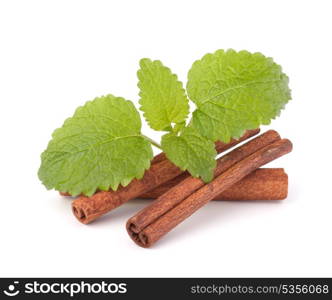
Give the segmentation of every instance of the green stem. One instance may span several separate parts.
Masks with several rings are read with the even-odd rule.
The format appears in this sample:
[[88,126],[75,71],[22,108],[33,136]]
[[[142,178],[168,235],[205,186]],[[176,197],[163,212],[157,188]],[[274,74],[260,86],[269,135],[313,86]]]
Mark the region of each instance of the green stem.
[[162,150],[162,149],[161,145],[152,139],[142,134],[143,137],[147,140],[153,145],[161,150]]

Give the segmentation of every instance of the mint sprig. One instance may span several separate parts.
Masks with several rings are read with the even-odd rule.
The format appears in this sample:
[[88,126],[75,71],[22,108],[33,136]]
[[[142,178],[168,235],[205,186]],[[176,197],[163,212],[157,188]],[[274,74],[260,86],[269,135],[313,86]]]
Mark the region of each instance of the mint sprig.
[[[151,128],[155,130],[168,132],[161,138],[161,145],[141,133],[141,122],[139,114],[131,101],[110,95],[97,98],[78,108],[72,117],[66,120],[63,126],[54,132],[46,150],[41,155],[41,164],[38,174],[40,179],[48,189],[52,188],[75,195],[81,194],[90,195],[97,190],[117,189],[119,185],[126,186],[135,178],[141,178],[150,165],[153,156],[151,144],[163,150],[171,161],[183,170],[188,170],[193,177],[201,177],[205,182],[212,181],[216,154],[213,142],[220,140],[227,142],[232,138],[239,138],[245,130],[257,128],[262,124],[268,124],[278,115],[290,99],[290,90],[288,86],[288,78],[273,60],[258,53],[250,53],[246,51],[219,50],[212,54],[208,54],[194,63],[188,74],[187,93],[175,74],[158,60],[141,59],[138,74],[140,93],[140,109]],[[188,121],[189,107],[189,98],[197,107]]]
[[213,142],[202,135],[193,127],[186,127],[186,118],[189,112],[189,101],[182,86],[184,85],[178,80],[176,75],[167,67],[162,64],[159,60],[153,61],[149,59],[142,59],[140,62],[140,69],[137,74],[139,81],[138,85],[141,98],[139,102],[141,105],[140,109],[144,112],[144,116],[152,129],[167,131],[172,132],[162,137],[161,146],[162,150],[166,153],[167,158],[183,170],[188,170],[193,177],[201,177],[204,181],[208,181],[212,180],[214,168],[216,164],[215,159],[216,153]]

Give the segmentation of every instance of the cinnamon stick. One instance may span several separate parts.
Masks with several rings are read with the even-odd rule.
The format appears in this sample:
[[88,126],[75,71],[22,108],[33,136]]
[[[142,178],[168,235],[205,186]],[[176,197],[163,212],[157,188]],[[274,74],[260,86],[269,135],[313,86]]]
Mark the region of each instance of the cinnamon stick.
[[[126,187],[121,187],[116,191],[100,191],[90,197],[80,196],[72,202],[72,210],[77,219],[82,223],[87,224],[110,211],[145,192],[149,191],[181,174],[183,172],[168,160],[166,159],[151,165],[149,170],[146,171],[142,179],[139,180],[135,179]],[[247,131],[239,140],[232,140],[230,143],[226,144],[220,142],[216,144],[216,149],[218,153],[227,150],[235,145],[252,136],[258,133],[259,129]]]
[[[144,209],[128,220],[127,225],[127,230],[131,238],[140,246],[145,247],[149,247],[177,225],[183,221],[201,207],[258,168],[263,165],[291,151],[292,145],[290,141],[285,139],[281,140],[277,137],[272,144],[268,142],[261,148],[257,140],[265,141],[263,135],[234,150],[222,158],[223,162],[230,165],[221,172],[211,183],[204,185],[198,189],[194,189],[199,185],[192,180],[186,179],[160,197],[149,206]],[[183,189],[185,197],[182,196]],[[194,192],[190,193],[191,188]],[[267,136],[273,133],[269,132]],[[248,157],[247,153],[251,153]]]
[[[213,199],[217,201],[248,200],[282,200],[286,198],[288,193],[288,177],[283,168],[261,168],[253,172]],[[184,172],[178,176],[148,192],[141,194],[136,198],[143,199],[148,199],[153,200],[159,197],[188,177],[188,173]],[[71,195],[66,193],[62,196],[69,196]]]
[[[136,214],[131,220],[132,225],[138,232],[153,222],[168,211],[180,203],[180,202],[206,184],[199,178],[188,177],[180,182],[178,185],[163,194],[150,205]],[[214,172],[214,177],[218,176],[236,163],[266,146],[280,139],[279,135],[276,131],[270,130],[261,135],[221,157],[217,161],[217,165]]]
[[[262,168],[254,171],[217,196],[213,200],[221,201],[225,200],[229,201],[234,200],[282,200],[286,198],[288,193],[288,177],[283,168]],[[146,193],[142,194],[137,198],[146,199],[156,199],[178,184],[187,177],[184,173],[175,178]]]

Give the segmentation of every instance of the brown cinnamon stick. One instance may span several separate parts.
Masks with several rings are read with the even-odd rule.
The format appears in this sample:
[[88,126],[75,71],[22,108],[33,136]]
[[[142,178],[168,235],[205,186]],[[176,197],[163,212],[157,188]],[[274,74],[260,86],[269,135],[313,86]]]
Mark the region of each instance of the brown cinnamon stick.
[[[116,191],[100,191],[90,197],[81,196],[74,200],[72,204],[72,210],[77,219],[81,222],[85,224],[89,223],[94,220],[126,202],[138,196],[143,193],[153,189],[158,186],[174,178],[182,173],[182,171],[168,160],[166,159],[152,165],[149,170],[146,171],[142,179],[139,180],[135,179],[127,187],[121,187]],[[252,136],[258,133],[259,129],[247,131],[239,140],[232,140],[229,144],[219,143],[216,144],[216,149],[218,153],[227,150],[235,145]]]
[[[286,198],[288,193],[288,177],[283,168],[261,168],[253,172],[213,199],[217,201],[248,200],[282,200]],[[154,200],[162,195],[188,177],[188,173],[184,172],[178,176],[148,192],[141,194],[136,198]],[[70,196],[68,193],[63,196]]]
[[[291,151],[292,145],[289,140],[281,140],[277,137],[273,143],[267,142],[267,146],[259,147],[262,143],[257,143],[257,139],[264,141],[263,135],[234,150],[222,158],[225,163],[231,165],[211,182],[198,189],[194,189],[199,185],[193,181],[185,180],[180,183],[180,187],[176,186],[133,217],[127,221],[127,230],[131,238],[140,246],[145,247],[149,247],[153,244],[169,231],[219,194],[223,192],[252,172],[261,166]],[[182,196],[182,189],[184,193],[185,197]],[[247,153],[252,153],[248,157]],[[190,193],[191,188],[194,192]],[[271,135],[271,132],[265,136]],[[258,148],[259,150],[252,150]]]
[[[262,168],[254,171],[217,196],[213,200],[221,201],[225,200],[229,201],[234,200],[282,200],[286,198],[288,193],[288,177],[283,168]],[[137,198],[146,199],[156,199],[178,184],[187,177],[182,174],[175,178],[146,193],[142,194]]]
[[[168,211],[177,205],[183,200],[205,185],[205,183],[199,178],[188,177],[167,192],[163,194],[150,205],[139,212],[131,219],[131,225],[138,232],[153,222]],[[276,131],[270,130],[261,135],[221,157],[217,161],[217,165],[214,172],[214,177],[218,176],[236,163],[266,146],[280,139],[279,135]]]

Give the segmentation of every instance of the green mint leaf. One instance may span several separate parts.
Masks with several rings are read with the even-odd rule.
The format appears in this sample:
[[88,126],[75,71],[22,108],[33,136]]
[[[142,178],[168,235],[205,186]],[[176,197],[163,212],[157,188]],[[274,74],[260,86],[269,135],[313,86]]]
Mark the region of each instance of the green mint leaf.
[[66,120],[61,128],[55,130],[46,150],[41,155],[41,164],[38,174],[40,179],[48,189],[53,188],[60,191],[67,192],[75,196],[82,193],[88,196],[92,195],[97,189],[106,190],[110,188],[116,190],[120,184],[126,186],[133,178],[141,178],[146,170],[150,167],[150,161],[153,156],[151,145],[141,134],[141,122],[139,114],[132,102],[119,97],[107,95],[88,102],[83,106],[78,108],[72,117]]
[[171,127],[172,123],[179,123],[184,122],[189,112],[189,102],[182,84],[178,79],[176,75],[172,73],[170,69],[164,66],[159,60],[153,61],[149,59],[140,59],[140,68],[137,74],[139,80],[138,85],[140,92],[139,94],[140,98],[139,102],[141,106],[140,109],[144,112],[144,116],[152,129],[163,131],[172,130]]
[[260,124],[268,125],[271,120],[278,116],[285,105],[291,99],[290,90],[288,86],[288,78],[282,71],[281,67],[274,62],[271,58],[268,58],[259,53],[250,53],[246,51],[237,52],[233,50],[219,50],[214,53],[205,55],[202,59],[195,62],[194,63],[188,74],[187,92],[190,99],[197,105],[197,109],[194,111],[192,123],[198,130],[201,134],[215,141],[220,140],[227,142],[233,137],[238,138],[242,135],[245,130],[257,128]]
[[215,158],[217,154],[216,152],[214,142],[203,137],[192,127],[184,127],[179,136],[178,136],[173,133],[165,134],[162,138],[161,144],[164,152],[165,152],[168,159],[183,170],[188,170],[193,177],[201,177],[203,181],[208,182],[213,179],[213,171],[216,166],[216,162]]

